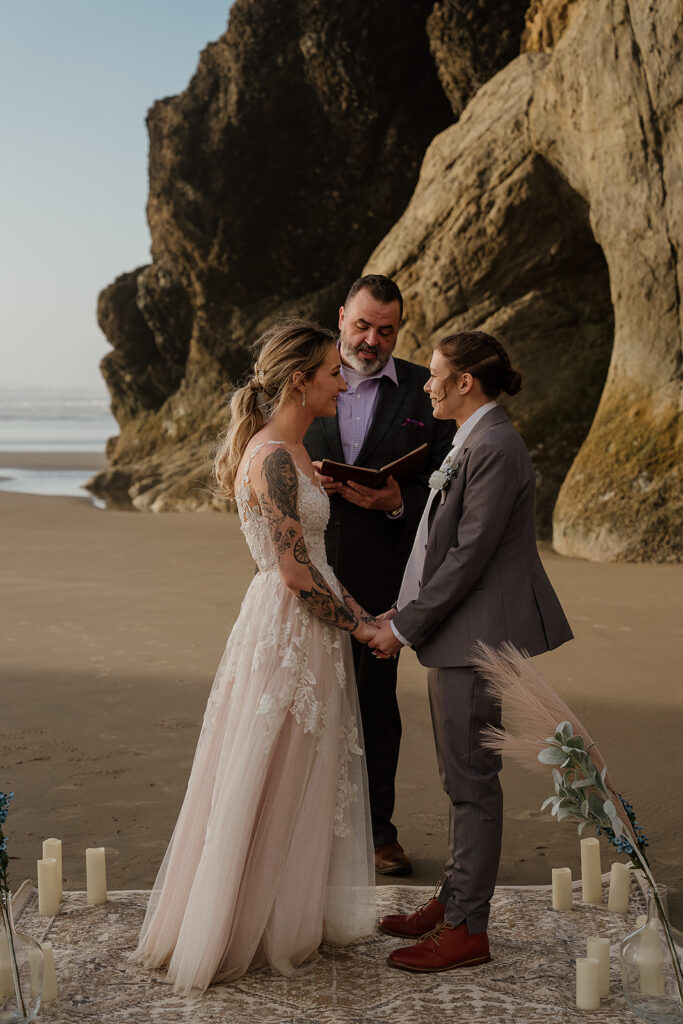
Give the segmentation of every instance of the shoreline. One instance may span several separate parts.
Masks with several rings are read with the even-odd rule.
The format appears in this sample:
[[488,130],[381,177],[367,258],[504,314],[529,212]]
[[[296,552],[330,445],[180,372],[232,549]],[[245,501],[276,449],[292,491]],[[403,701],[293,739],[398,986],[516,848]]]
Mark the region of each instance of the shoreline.
[[[9,599],[0,626],[0,670],[5,681],[5,703],[0,724],[0,788],[16,792],[8,824],[11,881],[33,877],[42,839],[54,835],[64,840],[65,889],[84,889],[84,848],[106,846],[110,889],[150,889],[181,803],[213,675],[254,569],[235,514],[206,515],[184,512],[132,516],[126,511],[97,510],[86,496],[68,499],[0,492],[0,551]],[[655,878],[669,887],[672,918],[683,919],[683,806],[666,794],[683,774],[683,694],[676,682],[683,638],[680,612],[683,566],[587,562],[558,555],[547,545],[540,545],[541,556],[577,638],[534,662],[584,722],[603,753],[613,779],[633,805],[648,837]],[[438,881],[445,856],[447,810],[436,768],[424,670],[410,650],[401,655],[398,684],[404,731],[397,783],[396,821],[400,840],[413,859],[416,872],[404,881],[423,886]],[[509,763],[504,766],[505,820],[499,885],[549,884],[551,867],[570,866],[579,879],[579,843],[575,825],[555,822],[539,805],[552,792],[550,774],[531,775]],[[603,873],[620,856],[602,841]]]

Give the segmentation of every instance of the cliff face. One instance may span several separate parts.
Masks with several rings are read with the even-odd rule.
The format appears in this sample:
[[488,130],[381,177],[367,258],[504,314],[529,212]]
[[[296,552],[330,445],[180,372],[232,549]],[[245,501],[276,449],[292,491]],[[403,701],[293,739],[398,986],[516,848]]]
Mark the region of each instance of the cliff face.
[[507,409],[527,440],[540,476],[539,505],[541,532],[553,525],[553,543],[560,552],[597,559],[670,560],[681,555],[681,353],[680,256],[682,188],[680,139],[683,133],[681,39],[676,0],[663,0],[654,7],[643,0],[587,0],[582,4],[535,3],[531,26],[553,24],[553,53],[526,52],[480,89],[459,120],[436,138],[426,154],[417,188],[406,211],[369,260],[368,270],[385,267],[406,293],[406,321],[399,343],[404,352],[423,359],[442,334],[468,326],[485,328],[504,337],[525,378],[525,387]]
[[122,434],[109,444],[110,469],[95,479],[94,489],[140,508],[202,508],[214,504],[207,482],[206,439],[215,437],[222,424],[222,387],[248,364],[248,345],[274,315],[303,314],[333,325],[347,286],[362,269],[395,275],[407,299],[398,353],[426,362],[433,343],[447,331],[479,326],[503,337],[525,376],[524,389],[507,407],[529,444],[539,475],[539,526],[561,551],[593,558],[666,559],[679,557],[680,370],[681,360],[680,258],[681,221],[682,41],[675,0],[438,0],[406,0],[399,15],[387,0],[368,5],[344,0],[236,0],[226,34],[206,48],[186,92],[156,104],[149,113],[151,265],[121,276],[100,295],[99,320],[114,349],[102,364]]
[[332,325],[350,282],[410,200],[425,149],[435,134],[452,121],[477,86],[510,58],[523,23],[523,3],[507,3],[510,26],[504,46],[492,31],[484,41],[466,33],[452,65],[469,68],[452,107],[440,83],[425,25],[440,11],[443,31],[455,32],[469,4],[406,0],[398,16],[390,0],[365,3],[331,0],[236,0],[227,32],[202,53],[196,74],[183,94],[156,103],[149,113],[150,187],[148,207],[153,263],[119,278],[100,295],[98,320],[114,350],[101,364],[122,433],[109,445],[110,468],[93,480],[92,489],[112,500],[154,510],[215,506],[208,484],[208,440],[223,427],[223,386],[239,377],[249,361],[248,346],[275,315],[309,315]]
[[431,58],[424,26],[433,0],[406,0],[399,19],[390,0],[367,4],[336,0],[305,0],[284,4],[276,0],[239,0],[232,6],[228,31],[203,51],[197,70],[185,93],[156,103],[148,113],[150,185],[148,208],[153,264],[118,279],[99,296],[99,323],[114,348],[101,367],[112,394],[112,409],[122,428],[118,440],[110,445],[111,469],[94,480],[96,491],[128,493],[137,508],[202,507],[213,502],[207,484],[205,437],[215,437],[222,426],[222,385],[239,377],[249,361],[248,346],[274,316],[302,314],[333,323],[348,285],[410,198],[427,144],[453,117]]

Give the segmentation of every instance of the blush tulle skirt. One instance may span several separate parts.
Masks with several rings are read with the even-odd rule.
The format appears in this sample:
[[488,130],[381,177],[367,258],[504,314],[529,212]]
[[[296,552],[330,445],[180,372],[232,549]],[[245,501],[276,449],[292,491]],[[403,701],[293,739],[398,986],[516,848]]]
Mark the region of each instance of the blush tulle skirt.
[[345,945],[371,932],[374,919],[374,863],[359,711],[348,635],[310,614],[273,571],[259,572],[251,583],[216,674],[181,811],[152,892],[134,957],[153,967],[167,967],[169,980],[180,994],[239,977],[248,970],[267,964],[285,976],[310,968],[321,942]]

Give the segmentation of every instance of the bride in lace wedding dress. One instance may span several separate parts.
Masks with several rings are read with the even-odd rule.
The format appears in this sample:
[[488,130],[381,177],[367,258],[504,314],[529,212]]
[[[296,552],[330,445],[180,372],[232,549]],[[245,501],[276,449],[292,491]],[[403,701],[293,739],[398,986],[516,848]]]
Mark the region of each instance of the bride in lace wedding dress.
[[234,979],[264,963],[285,976],[309,969],[321,941],[345,945],[372,931],[374,875],[367,788],[349,635],[367,643],[377,627],[339,582],[326,562],[324,539],[330,500],[318,485],[302,439],[314,416],[334,415],[337,395],[345,388],[333,335],[305,321],[279,321],[263,336],[253,378],[232,396],[227,440],[216,461],[216,475],[222,492],[236,500],[241,526],[258,569],[248,589],[213,683],[182,809],[153,889],[135,956],[151,967],[168,966],[168,979],[179,993]]

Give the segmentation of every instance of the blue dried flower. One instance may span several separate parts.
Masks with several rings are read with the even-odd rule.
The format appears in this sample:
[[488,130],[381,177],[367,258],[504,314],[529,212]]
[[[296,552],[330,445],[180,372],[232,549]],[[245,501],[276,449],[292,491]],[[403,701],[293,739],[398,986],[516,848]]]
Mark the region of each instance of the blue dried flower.
[[7,878],[7,871],[9,863],[9,857],[7,851],[8,838],[4,834],[2,830],[2,826],[7,819],[9,804],[14,797],[14,792],[7,794],[0,792],[0,891],[8,892],[9,888]]

